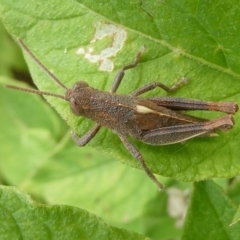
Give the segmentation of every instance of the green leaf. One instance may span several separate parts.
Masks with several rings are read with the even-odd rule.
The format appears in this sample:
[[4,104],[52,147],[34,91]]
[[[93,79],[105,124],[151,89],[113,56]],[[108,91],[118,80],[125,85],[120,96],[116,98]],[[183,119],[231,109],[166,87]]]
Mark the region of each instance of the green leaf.
[[193,192],[191,198],[190,204],[186,218],[185,222],[184,231],[182,238],[183,240],[192,239],[200,240],[204,239],[209,240],[215,239],[222,240],[229,239],[234,240],[234,239],[238,240],[240,237],[240,231],[239,224],[233,225],[235,226],[230,226],[231,221],[233,216],[236,211],[236,208],[224,193],[220,187],[211,181],[205,181],[203,182],[195,183]]
[[[184,76],[190,78],[190,83],[172,95],[215,101],[238,101],[240,85],[239,76],[239,48],[240,42],[238,41],[240,32],[239,17],[240,9],[234,6],[239,3],[228,2],[220,3],[216,1],[156,1],[120,1],[87,1],[71,2],[51,0],[43,3],[35,0],[28,1],[0,0],[0,15],[9,33],[15,38],[20,37],[34,53],[66,86],[71,87],[79,79],[83,79],[96,89],[109,90],[118,69],[127,63],[132,62],[139,48],[143,45],[147,48],[138,67],[127,71],[126,76],[117,93],[128,94],[140,86],[158,79],[171,86]],[[217,177],[230,177],[240,174],[240,166],[238,148],[240,138],[238,123],[232,131],[225,133],[221,133],[218,138],[200,139],[193,139],[184,144],[177,144],[170,146],[151,146],[135,141],[134,142],[143,155],[149,168],[156,173],[184,181],[191,181]],[[108,154],[131,166],[140,167],[122,145],[118,137],[110,131],[103,128],[91,142],[90,146]],[[67,103],[59,99],[47,98],[49,102],[60,114],[74,131],[81,137],[93,124],[91,121],[72,115]],[[39,89],[63,94],[63,90],[52,81],[27,55],[26,57],[34,80]],[[89,56],[97,55],[99,57],[100,52],[107,49],[110,56],[94,62]],[[149,95],[164,95],[161,90],[152,91]],[[199,115],[207,118],[219,116],[208,113]],[[236,124],[240,117],[236,116]]]
[[14,239],[46,239],[44,240],[51,239],[72,239],[70,240],[79,239],[124,239],[149,239],[136,233],[114,227],[106,223],[101,219],[81,209],[68,206],[60,206],[55,205],[49,206],[37,203],[32,201],[29,196],[13,187],[6,187],[2,186],[0,189],[0,212],[1,210],[0,219],[1,219],[0,236],[1,240]]

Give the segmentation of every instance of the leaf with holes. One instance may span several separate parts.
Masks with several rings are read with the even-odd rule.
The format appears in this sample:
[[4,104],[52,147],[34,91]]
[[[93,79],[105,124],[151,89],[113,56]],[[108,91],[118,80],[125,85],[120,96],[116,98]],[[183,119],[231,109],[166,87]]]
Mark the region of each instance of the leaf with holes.
[[[199,1],[191,2],[187,1],[129,1],[120,2],[106,1],[71,1],[71,2],[51,0],[42,4],[35,0],[28,1],[0,0],[0,7],[1,18],[7,29],[14,38],[21,37],[31,50],[66,86],[71,87],[79,79],[87,81],[92,87],[103,90],[109,90],[115,75],[120,67],[132,61],[139,48],[144,45],[146,49],[138,67],[128,71],[117,93],[128,94],[140,86],[155,80],[160,80],[167,85],[171,86],[184,76],[190,78],[190,83],[172,95],[184,97],[215,101],[233,101],[238,102],[240,85],[239,77],[240,72],[239,68],[240,58],[239,52],[240,44],[238,40],[240,34],[239,17],[240,9],[228,2],[223,3]],[[193,139],[184,144],[177,144],[170,146],[150,146],[137,141],[133,141],[142,153],[148,166],[153,172],[185,181],[191,181],[217,177],[231,177],[239,174],[240,164],[238,151],[239,135],[239,117],[236,115],[236,125],[232,131],[220,134],[218,138]],[[139,166],[122,145],[118,137],[104,127],[89,145],[119,159],[127,164],[135,167]],[[62,100],[48,97],[47,101],[54,107],[73,130],[81,137],[93,124],[90,120],[72,115],[67,103]],[[25,56],[35,82],[39,89],[61,94],[65,92],[51,80],[30,58]],[[163,91],[157,90],[148,94],[152,96],[164,95]],[[201,117],[212,118],[218,115],[207,113],[201,113]]]

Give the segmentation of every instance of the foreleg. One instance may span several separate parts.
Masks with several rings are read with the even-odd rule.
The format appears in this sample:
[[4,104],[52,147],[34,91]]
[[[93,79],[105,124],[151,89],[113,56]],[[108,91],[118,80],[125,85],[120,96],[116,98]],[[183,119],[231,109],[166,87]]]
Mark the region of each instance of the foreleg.
[[73,132],[71,132],[71,136],[75,143],[79,146],[85,146],[98,132],[101,126],[98,124],[97,124],[84,135],[80,138]]

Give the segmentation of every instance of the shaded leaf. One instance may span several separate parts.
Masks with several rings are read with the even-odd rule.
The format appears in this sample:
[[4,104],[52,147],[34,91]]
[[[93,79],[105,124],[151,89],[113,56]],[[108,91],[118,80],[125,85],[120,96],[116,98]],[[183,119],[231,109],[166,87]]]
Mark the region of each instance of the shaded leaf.
[[0,98],[1,130],[0,138],[1,144],[0,152],[1,154],[1,159],[0,163],[1,167],[1,173],[5,176],[5,180],[14,185],[19,185],[26,177],[37,169],[48,157],[55,147],[59,152],[60,150],[56,144],[62,137],[65,133],[67,128],[64,122],[59,119],[54,110],[49,108],[46,104],[42,104],[43,100],[39,96],[29,95],[29,98],[21,97],[23,96],[21,92],[15,92],[2,88],[3,83],[15,84],[17,83],[8,78],[1,77],[0,80],[1,85],[0,88]]
[[36,203],[31,200],[28,195],[27,195],[13,187],[1,187],[0,188],[0,209],[1,213],[0,216],[1,220],[0,235],[1,239],[39,239],[73,239],[117,239],[149,239],[136,233],[114,227],[106,223],[101,219],[81,209],[68,206],[52,205],[50,206]]
[[195,183],[193,193],[192,193],[190,205],[188,211],[185,222],[184,231],[182,239],[209,239],[218,239],[220,240],[231,239],[231,240],[240,238],[240,231],[239,224],[232,226],[230,226],[231,221],[233,216],[236,211],[236,208],[224,193],[220,187],[211,181],[205,181],[203,182]]
[[234,216],[232,221],[231,225],[233,225],[239,222],[240,220],[240,207],[238,207],[237,211]]

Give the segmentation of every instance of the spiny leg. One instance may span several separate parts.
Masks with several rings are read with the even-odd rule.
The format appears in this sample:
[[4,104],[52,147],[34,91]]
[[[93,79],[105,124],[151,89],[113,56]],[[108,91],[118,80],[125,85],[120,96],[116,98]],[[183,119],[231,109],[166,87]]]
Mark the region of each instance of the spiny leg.
[[143,46],[139,49],[139,50],[135,58],[134,62],[124,66],[120,69],[114,79],[114,81],[111,88],[111,92],[114,93],[115,93],[119,86],[125,74],[125,70],[136,67],[139,62],[140,59],[142,54],[145,49]]
[[71,132],[71,136],[75,143],[79,146],[85,146],[98,132],[101,126],[99,124],[95,124],[93,128],[91,129],[84,135],[80,138],[73,132]]
[[157,87],[159,87],[166,91],[167,92],[172,92],[176,90],[182,86],[183,85],[189,82],[187,78],[182,78],[181,80],[176,83],[176,84],[171,87],[169,87],[160,82],[153,82],[143,86],[131,93],[132,96],[137,96],[144,93],[154,89]]
[[236,103],[232,102],[220,102],[204,101],[200,100],[183,98],[171,97],[149,97],[147,99],[162,107],[165,107],[172,110],[203,110],[214,111],[218,111],[230,114],[235,114],[238,110],[238,106]]
[[152,130],[146,131],[141,138],[142,141],[149,144],[158,145],[166,145],[184,141],[198,136],[211,136],[211,135],[215,130],[226,131],[232,128],[234,124],[234,121],[232,115],[226,115],[217,119],[203,122],[199,122],[181,125],[170,126]]
[[141,154],[136,148],[128,139],[125,135],[120,135],[119,133],[119,136],[124,145],[132,155],[134,158],[138,160],[142,167],[145,172],[152,181],[157,185],[159,190],[161,191],[163,188],[163,186],[156,178],[147,166]]

